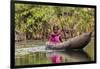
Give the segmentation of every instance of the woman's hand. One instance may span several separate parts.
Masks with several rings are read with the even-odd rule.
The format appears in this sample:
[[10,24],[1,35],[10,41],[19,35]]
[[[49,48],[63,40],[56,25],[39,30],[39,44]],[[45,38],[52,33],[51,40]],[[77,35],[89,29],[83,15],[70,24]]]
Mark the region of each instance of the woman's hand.
[[62,30],[58,30],[58,33],[56,34],[60,35],[62,32]]

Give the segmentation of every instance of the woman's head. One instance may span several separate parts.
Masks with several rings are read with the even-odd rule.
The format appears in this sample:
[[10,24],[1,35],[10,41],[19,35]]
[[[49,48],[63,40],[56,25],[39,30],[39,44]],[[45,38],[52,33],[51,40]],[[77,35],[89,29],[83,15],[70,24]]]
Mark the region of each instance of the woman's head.
[[58,32],[59,28],[58,26],[54,26],[53,28],[53,32],[56,33]]

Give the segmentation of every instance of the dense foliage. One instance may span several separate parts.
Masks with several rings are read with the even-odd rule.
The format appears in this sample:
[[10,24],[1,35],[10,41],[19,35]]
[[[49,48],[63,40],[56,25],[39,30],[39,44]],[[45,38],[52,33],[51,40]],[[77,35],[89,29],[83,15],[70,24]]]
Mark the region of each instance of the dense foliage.
[[21,34],[19,33],[24,34],[25,38],[34,39],[43,39],[47,38],[48,34],[52,31],[52,27],[55,25],[57,25],[61,28],[60,29],[74,30],[75,31],[71,34],[78,35],[81,33],[94,31],[94,9],[92,8],[88,8],[76,7],[72,7],[56,6],[51,6],[41,5],[19,4],[15,4],[15,29],[19,34]]

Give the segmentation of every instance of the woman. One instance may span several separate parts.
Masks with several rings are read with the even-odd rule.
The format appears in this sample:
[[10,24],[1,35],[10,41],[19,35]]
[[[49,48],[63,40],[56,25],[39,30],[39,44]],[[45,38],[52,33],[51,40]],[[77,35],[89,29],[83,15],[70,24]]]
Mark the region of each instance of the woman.
[[60,31],[58,26],[54,26],[53,29],[53,31],[49,36],[48,42],[45,44],[48,46],[56,46],[60,44],[62,42],[61,35],[62,30],[61,29]]

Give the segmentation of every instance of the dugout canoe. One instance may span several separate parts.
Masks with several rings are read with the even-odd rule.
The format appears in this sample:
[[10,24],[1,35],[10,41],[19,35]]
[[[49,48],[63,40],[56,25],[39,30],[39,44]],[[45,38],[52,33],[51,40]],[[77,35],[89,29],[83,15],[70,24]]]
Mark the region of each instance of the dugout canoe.
[[89,33],[84,33],[78,36],[71,38],[64,42],[63,42],[56,46],[48,45],[47,44],[47,49],[82,49],[90,42],[91,38],[92,32],[87,32]]

